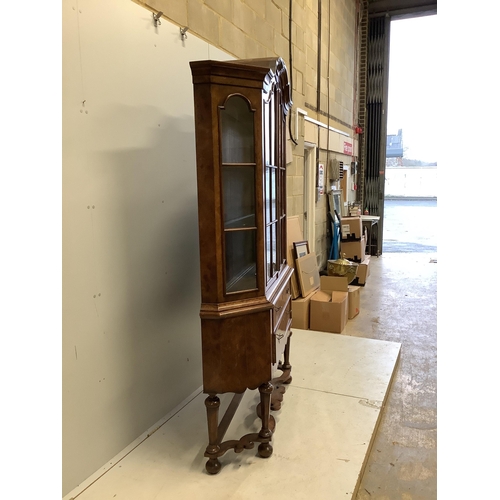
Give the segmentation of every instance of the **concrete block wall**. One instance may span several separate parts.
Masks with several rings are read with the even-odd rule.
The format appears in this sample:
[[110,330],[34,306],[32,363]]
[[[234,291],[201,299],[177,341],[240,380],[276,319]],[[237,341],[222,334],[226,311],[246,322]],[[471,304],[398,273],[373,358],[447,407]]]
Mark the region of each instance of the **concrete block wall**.
[[[357,118],[355,89],[357,76],[357,36],[359,11],[367,8],[367,3],[360,0],[293,0],[291,12],[292,21],[290,33],[290,0],[133,0],[151,11],[162,11],[164,17],[181,27],[189,27],[188,36],[192,33],[239,59],[279,56],[283,57],[291,74],[293,107],[290,117],[293,125],[297,119],[296,108],[307,110],[308,117],[348,134],[354,147],[353,155],[357,156],[357,136],[353,136],[353,127]],[[287,208],[289,216],[302,216],[304,211],[304,142],[303,116],[299,116],[299,133],[292,143],[293,161],[288,165]],[[326,195],[322,195],[316,205],[316,239],[314,246],[320,262],[325,264],[329,248],[327,236],[327,211]],[[341,135],[319,145],[318,152],[329,147],[331,152],[343,153]],[[326,136],[326,128],[314,134],[318,141],[322,132]],[[292,49],[290,54],[290,35]]]

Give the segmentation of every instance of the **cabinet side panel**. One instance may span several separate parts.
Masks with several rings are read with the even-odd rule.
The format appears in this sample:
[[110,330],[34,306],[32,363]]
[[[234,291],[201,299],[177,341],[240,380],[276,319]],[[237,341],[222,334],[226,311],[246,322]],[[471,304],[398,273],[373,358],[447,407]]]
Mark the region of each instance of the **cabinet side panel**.
[[254,389],[272,378],[272,317],[271,310],[257,313],[217,320],[202,320],[203,371],[204,393],[242,392],[247,388]]
[[212,104],[211,86],[207,84],[196,84],[194,88],[195,114],[196,130],[195,128],[198,196],[198,208],[201,286],[202,301],[208,303],[217,302],[217,297],[222,294],[222,284],[218,278],[222,273],[220,247],[219,243],[220,233],[220,203],[214,194],[219,192],[218,158],[218,150],[214,151],[214,144],[217,138],[217,115]]

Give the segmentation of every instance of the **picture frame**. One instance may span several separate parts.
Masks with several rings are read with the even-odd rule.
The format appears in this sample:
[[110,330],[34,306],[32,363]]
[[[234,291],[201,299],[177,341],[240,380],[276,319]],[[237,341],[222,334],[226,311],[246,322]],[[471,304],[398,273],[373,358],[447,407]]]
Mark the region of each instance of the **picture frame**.
[[310,253],[309,248],[308,241],[306,240],[304,241],[293,242],[294,249],[296,257],[296,259],[298,259]]

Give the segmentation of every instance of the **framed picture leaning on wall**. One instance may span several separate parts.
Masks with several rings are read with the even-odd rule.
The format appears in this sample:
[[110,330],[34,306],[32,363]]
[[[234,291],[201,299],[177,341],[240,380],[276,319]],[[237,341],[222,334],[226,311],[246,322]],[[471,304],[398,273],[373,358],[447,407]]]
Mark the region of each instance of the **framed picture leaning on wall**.
[[293,243],[296,257],[296,259],[297,259],[306,255],[310,253],[309,248],[308,241],[301,241]]

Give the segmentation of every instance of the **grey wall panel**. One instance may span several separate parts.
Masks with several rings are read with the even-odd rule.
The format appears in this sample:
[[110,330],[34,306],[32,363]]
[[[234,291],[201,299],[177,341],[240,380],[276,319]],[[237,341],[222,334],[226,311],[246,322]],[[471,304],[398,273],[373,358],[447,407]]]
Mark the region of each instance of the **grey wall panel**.
[[200,304],[194,126],[190,60],[232,58],[192,35],[182,42],[178,27],[165,20],[155,29],[150,12],[133,2],[85,0],[63,1],[63,416],[63,495],[70,491],[182,401],[201,385],[201,362],[199,308]]

